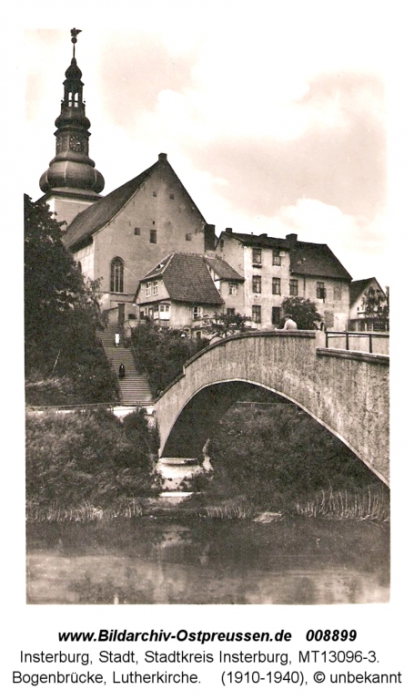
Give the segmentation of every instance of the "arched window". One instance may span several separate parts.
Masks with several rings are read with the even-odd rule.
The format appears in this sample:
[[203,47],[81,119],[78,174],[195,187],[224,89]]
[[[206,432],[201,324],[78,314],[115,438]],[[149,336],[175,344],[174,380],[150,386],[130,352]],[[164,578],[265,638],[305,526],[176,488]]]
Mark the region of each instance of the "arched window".
[[111,263],[111,273],[110,288],[111,292],[124,292],[124,268],[123,261],[119,258],[114,258]]

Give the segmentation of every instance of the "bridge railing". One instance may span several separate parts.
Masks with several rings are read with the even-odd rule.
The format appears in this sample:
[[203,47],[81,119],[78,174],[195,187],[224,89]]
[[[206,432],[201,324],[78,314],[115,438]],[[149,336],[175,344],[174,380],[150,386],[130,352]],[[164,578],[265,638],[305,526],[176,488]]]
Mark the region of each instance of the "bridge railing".
[[132,411],[136,408],[152,407],[154,401],[141,401],[132,406],[126,405],[119,403],[105,403],[83,404],[42,405],[26,405],[26,410],[29,412],[39,413],[48,412],[71,413],[76,411],[83,412],[95,411],[101,409],[103,409],[115,413],[124,409]]
[[371,353],[389,355],[389,333],[373,332],[332,331],[325,332],[325,347],[331,349],[337,349]]

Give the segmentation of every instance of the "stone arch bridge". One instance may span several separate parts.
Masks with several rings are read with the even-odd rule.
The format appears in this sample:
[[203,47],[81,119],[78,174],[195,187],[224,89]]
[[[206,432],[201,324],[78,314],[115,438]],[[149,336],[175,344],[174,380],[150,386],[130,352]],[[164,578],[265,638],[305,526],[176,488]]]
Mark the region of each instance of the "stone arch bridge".
[[389,358],[385,355],[317,347],[320,333],[311,331],[278,331],[243,334],[224,339],[211,345],[187,362],[181,375],[164,392],[154,404],[161,438],[160,457],[195,458],[200,455],[208,438],[212,436],[215,424],[234,402],[241,399],[247,384],[259,386],[300,407],[341,440],[385,483],[389,485]]

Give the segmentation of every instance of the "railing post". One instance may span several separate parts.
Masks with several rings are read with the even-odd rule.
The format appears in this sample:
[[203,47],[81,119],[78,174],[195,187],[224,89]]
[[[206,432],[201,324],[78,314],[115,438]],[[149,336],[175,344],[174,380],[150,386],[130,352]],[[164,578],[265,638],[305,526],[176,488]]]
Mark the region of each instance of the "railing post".
[[328,337],[328,333],[326,330],[325,337],[325,347],[328,348],[329,346]]
[[373,354],[372,353],[372,334],[369,334],[369,353]]
[[348,332],[345,332],[346,342],[346,350],[349,350],[349,337]]

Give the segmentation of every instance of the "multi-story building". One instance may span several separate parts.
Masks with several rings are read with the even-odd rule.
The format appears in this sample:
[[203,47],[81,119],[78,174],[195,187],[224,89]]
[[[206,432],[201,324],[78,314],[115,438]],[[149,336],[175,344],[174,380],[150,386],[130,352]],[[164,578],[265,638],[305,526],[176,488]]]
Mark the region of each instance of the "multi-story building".
[[299,241],[297,235],[293,233],[287,235],[285,239],[273,238],[265,234],[259,235],[236,233],[229,227],[220,236],[217,246],[217,253],[238,272],[245,282],[223,295],[226,307],[230,307],[243,314],[251,317],[253,328],[271,328],[278,327],[282,315],[281,306],[284,298],[296,296],[311,300],[316,304],[318,311],[323,318],[327,328],[342,330],[347,328],[349,313],[349,288],[351,277],[327,245]]

